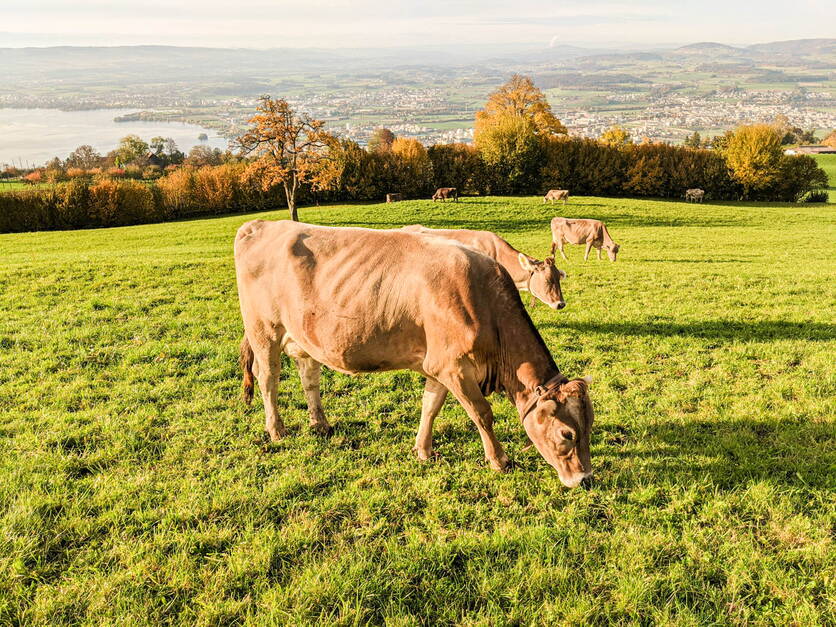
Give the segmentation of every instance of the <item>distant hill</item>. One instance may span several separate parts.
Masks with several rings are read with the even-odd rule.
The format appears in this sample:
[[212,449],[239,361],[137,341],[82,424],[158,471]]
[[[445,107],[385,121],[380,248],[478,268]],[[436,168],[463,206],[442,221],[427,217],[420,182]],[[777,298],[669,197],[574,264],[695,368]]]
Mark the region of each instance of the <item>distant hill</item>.
[[746,49],[750,51],[765,54],[779,54],[799,56],[804,56],[836,54],[836,39],[803,39],[799,40],[793,40],[750,45]]
[[713,42],[701,42],[687,45],[675,49],[671,52],[682,54],[721,54],[739,52],[740,49],[729,45]]

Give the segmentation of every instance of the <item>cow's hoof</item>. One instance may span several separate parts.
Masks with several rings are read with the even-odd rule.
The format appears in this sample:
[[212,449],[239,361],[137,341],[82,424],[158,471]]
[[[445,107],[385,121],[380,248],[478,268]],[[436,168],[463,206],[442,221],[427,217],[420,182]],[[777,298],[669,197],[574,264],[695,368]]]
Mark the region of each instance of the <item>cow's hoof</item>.
[[509,458],[505,457],[500,459],[488,460],[491,468],[498,472],[508,472],[511,468],[511,462]]
[[311,431],[317,435],[324,437],[332,436],[333,431],[333,427],[326,422],[324,423],[314,423],[310,425]]
[[414,447],[413,451],[416,455],[419,461],[424,462],[439,458],[439,454],[432,449],[425,450]]
[[269,442],[275,443],[280,441],[288,435],[288,432],[286,428],[282,427],[282,428],[264,432],[265,438],[269,440]]

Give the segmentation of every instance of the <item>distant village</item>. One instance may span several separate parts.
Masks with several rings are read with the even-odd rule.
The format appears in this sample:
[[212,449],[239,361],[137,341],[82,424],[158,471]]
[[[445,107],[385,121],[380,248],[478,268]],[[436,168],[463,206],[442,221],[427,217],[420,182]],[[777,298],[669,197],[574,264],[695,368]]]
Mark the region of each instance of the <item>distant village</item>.
[[[616,93],[604,99],[601,105],[581,108],[571,106],[561,97],[549,97],[553,109],[572,135],[596,138],[613,125],[625,127],[635,141],[647,140],[680,143],[694,131],[718,133],[741,124],[768,121],[784,115],[792,125],[806,130],[833,129],[836,125],[836,95],[829,92],[807,92],[796,90],[733,90],[705,95],[691,95],[675,92],[656,94],[653,89],[644,92]],[[428,88],[393,88],[325,91],[287,98],[295,107],[325,121],[332,131],[365,145],[377,127],[385,126],[400,136],[415,138],[425,144],[461,142],[468,143],[473,140],[473,107],[451,99],[450,90]],[[228,137],[237,136],[245,125],[256,99],[236,97],[223,99],[196,98],[166,90],[155,94],[106,96],[77,103],[63,97],[40,98],[24,95],[0,95],[0,107],[42,107],[67,109],[118,108],[136,108],[138,113],[116,117],[117,121],[144,120],[189,122],[213,129]]]

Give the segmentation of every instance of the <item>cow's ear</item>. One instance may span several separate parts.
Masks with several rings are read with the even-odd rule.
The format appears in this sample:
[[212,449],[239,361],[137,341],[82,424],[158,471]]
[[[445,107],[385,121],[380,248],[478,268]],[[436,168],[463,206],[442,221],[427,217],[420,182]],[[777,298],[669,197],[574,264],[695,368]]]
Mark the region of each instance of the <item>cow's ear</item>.
[[558,269],[558,272],[561,279],[565,279],[569,277],[568,276],[565,271]]
[[518,258],[520,265],[524,270],[529,271],[533,271],[534,267],[528,257],[522,253],[519,253]]
[[588,387],[591,387],[593,379],[590,375],[587,375],[580,378],[584,381],[585,381]]
[[547,256],[544,260],[545,265],[549,266],[554,265],[555,260],[553,256]]

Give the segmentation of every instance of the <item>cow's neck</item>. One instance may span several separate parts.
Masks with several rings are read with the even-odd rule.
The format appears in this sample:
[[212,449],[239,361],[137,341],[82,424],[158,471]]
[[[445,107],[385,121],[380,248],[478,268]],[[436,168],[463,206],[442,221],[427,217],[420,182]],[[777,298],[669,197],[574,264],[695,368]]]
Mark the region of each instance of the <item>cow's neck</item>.
[[515,284],[518,289],[527,289],[529,281],[531,277],[531,272],[522,268],[519,262],[519,254],[521,253],[505,241],[504,244],[497,247],[498,256],[497,260],[509,273]]
[[510,399],[516,406],[521,418],[523,410],[528,404],[537,387],[546,383],[558,374],[559,370],[547,348],[528,317],[527,313],[523,309],[523,319],[517,324],[503,324],[502,336],[504,357],[500,383]]

